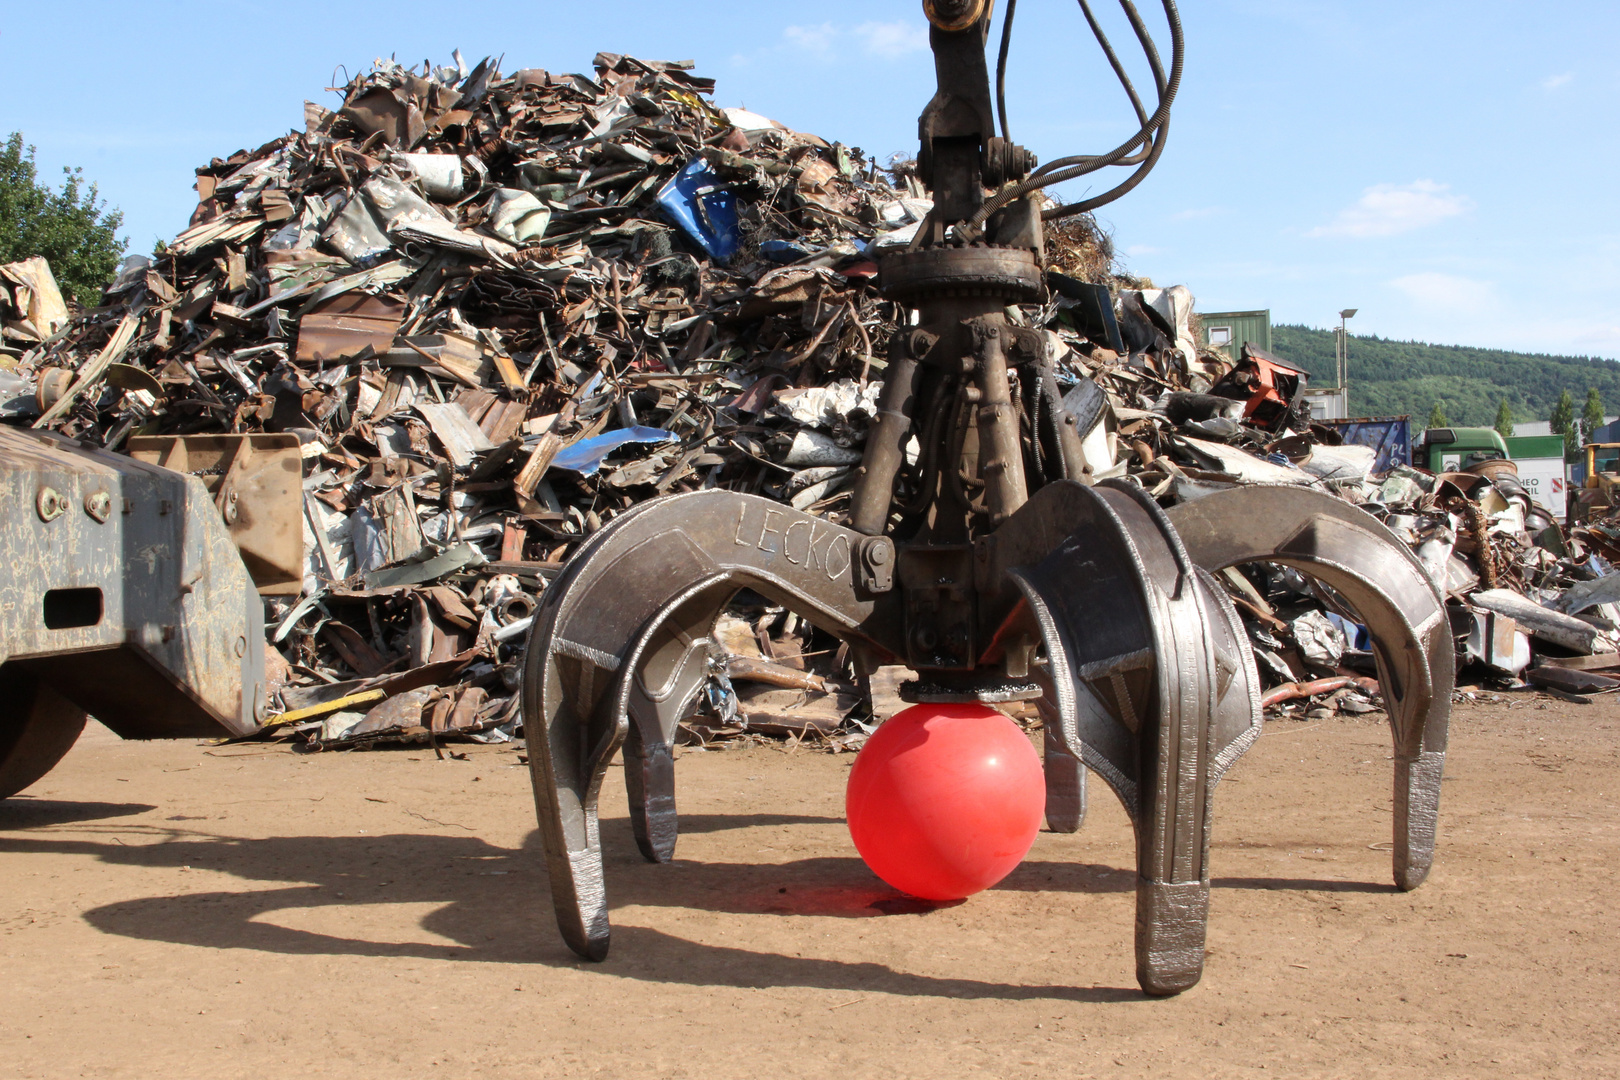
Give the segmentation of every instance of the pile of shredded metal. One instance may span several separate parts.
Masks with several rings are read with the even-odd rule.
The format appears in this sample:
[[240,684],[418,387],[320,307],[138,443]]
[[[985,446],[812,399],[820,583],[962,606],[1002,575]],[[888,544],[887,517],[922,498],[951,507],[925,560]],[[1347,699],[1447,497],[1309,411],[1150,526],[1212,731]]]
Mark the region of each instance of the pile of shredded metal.
[[[143,437],[269,432],[296,436],[303,464],[303,563],[266,599],[276,718],[266,731],[323,747],[459,738],[504,742],[519,731],[519,657],[536,599],[583,539],[640,500],[713,486],[755,493],[840,520],[883,378],[885,342],[909,314],[875,292],[876,257],[907,244],[931,203],[904,165],[887,171],[858,151],[709,100],[714,84],[677,65],[599,53],[593,77],[529,69],[503,75],[492,61],[413,70],[385,60],[349,84],[336,111],[305,103],[306,129],[199,168],[192,224],[153,258],[129,258],[98,308],[69,315],[41,259],[0,269],[0,416],[116,451]],[[1344,446],[1295,407],[1259,408],[1252,360],[1199,346],[1188,289],[1156,289],[1114,271],[1112,243],[1084,216],[1048,236],[1050,300],[1012,313],[1053,336],[1060,380],[1101,476],[1132,476],[1166,504],[1239,483],[1323,486],[1375,512],[1413,546],[1456,602],[1461,643],[1471,614],[1516,619],[1553,650],[1613,651],[1612,601],[1554,615],[1588,628],[1548,638],[1527,613],[1489,604],[1494,594],[1552,602],[1607,572],[1607,563],[1566,541],[1517,485],[1480,473],[1437,478],[1408,468],[1375,479],[1372,451]],[[694,742],[754,733],[856,747],[890,698],[858,683],[837,641],[745,592],[720,628],[728,657],[686,730]],[[1352,618],[1290,572],[1251,568],[1225,577],[1246,614],[1268,682],[1359,709],[1372,665]],[[1504,681],[1525,668],[1480,655]]]

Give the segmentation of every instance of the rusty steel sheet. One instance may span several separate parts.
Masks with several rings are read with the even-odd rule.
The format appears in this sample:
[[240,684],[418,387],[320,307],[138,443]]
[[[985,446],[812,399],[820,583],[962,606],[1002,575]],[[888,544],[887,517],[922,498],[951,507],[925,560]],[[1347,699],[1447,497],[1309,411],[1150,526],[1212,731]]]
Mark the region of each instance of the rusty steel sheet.
[[1396,885],[1406,891],[1417,887],[1427,876],[1433,860],[1452,689],[1455,678],[1454,644],[1443,598],[1419,560],[1375,518],[1333,496],[1295,487],[1248,487],[1216,493],[1172,508],[1168,513],[1194,561],[1210,571],[1254,562],[1273,562],[1292,567],[1334,589],[1368,628],[1391,724],[1394,747],[1393,873]]
[[132,459],[86,448],[56,435],[0,427],[0,561],[12,569],[0,582],[0,674],[22,690],[0,699],[0,725],[13,732],[43,707],[34,685],[46,688],[127,738],[233,736],[253,731],[264,717],[265,691],[262,606],[258,595],[202,481]]
[[302,588],[305,556],[302,523],[303,503],[301,446],[295,434],[255,433],[235,435],[141,436],[129,438],[127,448],[132,458],[200,479],[211,496],[260,595],[298,595]]
[[382,355],[389,351],[404,316],[407,305],[389,297],[356,292],[340,294],[304,315],[299,322],[295,358],[301,362],[329,362],[352,359],[364,353]]

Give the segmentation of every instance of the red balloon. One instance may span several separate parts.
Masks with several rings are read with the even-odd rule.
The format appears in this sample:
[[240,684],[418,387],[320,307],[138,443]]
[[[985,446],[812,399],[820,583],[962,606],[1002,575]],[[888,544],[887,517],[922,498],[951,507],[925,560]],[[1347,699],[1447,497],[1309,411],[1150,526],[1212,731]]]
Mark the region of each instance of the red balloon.
[[846,792],[846,816],[852,839],[865,862],[880,878],[903,892],[929,900],[958,900],[996,884],[1014,869],[1032,846],[1044,814],[1045,788],[1041,761],[1026,735],[1005,715],[978,704],[923,704],[907,708],[879,727],[861,750],[851,770]]

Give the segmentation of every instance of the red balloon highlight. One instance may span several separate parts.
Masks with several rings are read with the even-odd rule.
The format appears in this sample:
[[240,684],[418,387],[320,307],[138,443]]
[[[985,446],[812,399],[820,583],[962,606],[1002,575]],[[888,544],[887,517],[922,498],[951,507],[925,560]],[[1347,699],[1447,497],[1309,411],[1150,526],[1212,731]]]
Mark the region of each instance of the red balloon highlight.
[[1045,791],[1042,764],[1028,738],[1009,717],[977,704],[925,704],[909,707],[882,725],[863,746],[851,771],[846,791],[846,816],[852,839],[865,862],[883,881],[904,892],[928,900],[959,900],[998,883],[1018,865],[1034,842],[1044,814]]

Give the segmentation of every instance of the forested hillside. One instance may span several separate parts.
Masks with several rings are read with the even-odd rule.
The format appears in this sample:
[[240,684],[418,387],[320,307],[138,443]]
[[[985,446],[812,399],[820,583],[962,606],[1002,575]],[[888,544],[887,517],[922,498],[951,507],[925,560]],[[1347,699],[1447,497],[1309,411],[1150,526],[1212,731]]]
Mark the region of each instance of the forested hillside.
[[[1447,419],[1454,425],[1489,426],[1495,421],[1499,401],[1507,399],[1517,421],[1546,420],[1562,391],[1569,390],[1578,414],[1592,386],[1601,392],[1607,413],[1620,412],[1620,363],[1598,358],[1528,354],[1472,347],[1435,345],[1352,335],[1350,343],[1350,412],[1355,416],[1410,414],[1419,426],[1427,420],[1435,400],[1441,401]],[[1293,325],[1278,325],[1273,328],[1274,351],[1283,358],[1307,368],[1313,387],[1334,384],[1334,332]]]

